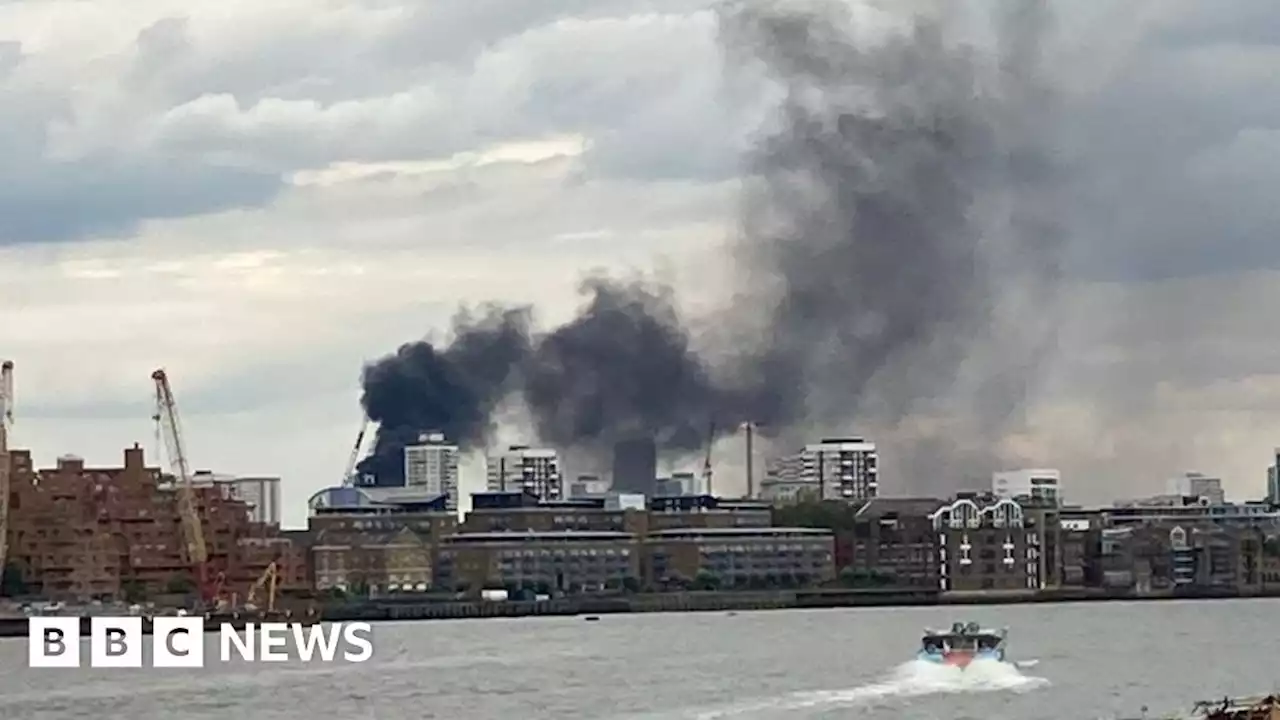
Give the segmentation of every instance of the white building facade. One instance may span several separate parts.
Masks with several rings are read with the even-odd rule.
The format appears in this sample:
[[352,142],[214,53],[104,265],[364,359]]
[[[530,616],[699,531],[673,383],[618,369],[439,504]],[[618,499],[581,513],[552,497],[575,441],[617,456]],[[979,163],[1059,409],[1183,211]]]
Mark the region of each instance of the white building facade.
[[1063,502],[1061,472],[1055,469],[1038,468],[1012,470],[993,473],[991,490],[993,495],[1003,499],[1026,500],[1060,507]]
[[1167,494],[1176,496],[1197,498],[1210,505],[1225,505],[1225,493],[1220,478],[1208,476],[1197,472],[1186,472],[1181,476],[1173,478],[1168,481]]
[[437,432],[420,435],[419,443],[404,448],[405,486],[420,491],[429,496],[445,496],[447,510],[456,512],[458,507],[459,449],[457,445],[449,443],[443,435]]
[[564,499],[563,480],[557,453],[554,449],[536,448],[520,445],[512,445],[504,452],[486,458],[487,491],[492,492],[527,492],[545,501],[555,501]]
[[762,484],[762,495],[773,494],[775,490],[785,489],[786,494],[792,496],[806,496],[821,500],[839,500],[855,501],[868,500],[878,496],[879,478],[879,462],[876,444],[862,438],[844,438],[840,439],[825,439],[818,443],[807,445],[799,452],[776,459],[769,475],[774,482]]
[[196,487],[217,487],[224,498],[243,501],[250,506],[250,519],[257,523],[279,525],[281,521],[281,481],[280,477],[250,476],[244,477],[213,472],[206,470],[197,470],[192,475],[192,484]]
[[232,482],[234,488],[235,496],[251,506],[251,516],[255,522],[273,525],[279,525],[281,521],[281,479],[277,477],[237,477]]

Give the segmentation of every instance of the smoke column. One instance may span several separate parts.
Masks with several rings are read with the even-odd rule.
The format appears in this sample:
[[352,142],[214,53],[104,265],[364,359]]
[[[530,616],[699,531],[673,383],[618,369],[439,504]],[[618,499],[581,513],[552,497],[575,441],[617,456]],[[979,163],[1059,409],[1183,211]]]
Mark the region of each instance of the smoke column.
[[1016,423],[1053,338],[1041,319],[1052,316],[1062,233],[1057,230],[1053,192],[1057,170],[1045,143],[1047,92],[1036,58],[1048,23],[1044,0],[1008,3],[991,24],[998,49],[984,53],[957,41],[958,20],[945,13],[894,9],[901,31],[874,43],[856,42],[855,13],[835,0],[802,6],[753,3],[727,6],[722,13],[722,41],[731,59],[749,60],[783,91],[774,122],[745,160],[740,233],[726,260],[739,272],[734,294],[716,323],[731,328],[729,347],[716,347],[716,367],[695,353],[670,289],[641,279],[623,281],[596,276],[583,283],[584,307],[574,321],[533,335],[528,311],[491,309],[482,323],[456,322],[452,342],[441,350],[422,341],[366,368],[364,404],[370,418],[382,423],[370,471],[397,478],[399,449],[419,432],[437,428],[462,445],[483,445],[498,401],[512,392],[521,392],[542,442],[597,451],[619,439],[645,434],[678,451],[701,448],[709,424],[730,433],[745,419],[760,423],[762,434],[794,439],[816,430],[895,429],[918,415],[960,417],[970,449],[949,438],[921,437],[899,448],[905,472],[932,475],[993,463],[998,442]]
[[[807,13],[773,4],[739,4],[726,13],[724,39],[736,55],[754,57],[784,90],[779,125],[751,154],[738,259],[744,269],[737,307],[747,316],[768,318],[758,350],[741,361],[759,389],[750,411],[770,429],[854,424],[861,428],[894,429],[917,414],[956,418],[940,437],[916,437],[891,463],[920,478],[991,470],[997,442],[1013,426],[1051,345],[1051,334],[1025,332],[1053,309],[1062,244],[1053,192],[1058,172],[1047,136],[1050,89],[1039,71],[1039,53],[1049,21],[1045,0],[1000,3],[993,29],[998,41],[994,58],[956,42],[960,17],[940,11],[908,14],[904,31],[879,44],[854,44],[855,16],[846,3],[810,3]],[[768,296],[747,289],[773,286]],[[971,441],[966,451],[956,435]]]
[[373,452],[360,463],[359,473],[374,475],[380,485],[402,484],[404,476],[403,447],[416,441],[421,432],[441,430],[450,441],[466,446],[484,445],[493,430],[492,415],[503,398],[512,390],[513,371],[528,358],[530,313],[528,308],[507,309],[487,305],[478,317],[465,310],[458,313],[453,322],[453,341],[441,351],[427,341],[405,344],[395,353],[365,367],[362,378],[364,411],[369,418],[380,423]]

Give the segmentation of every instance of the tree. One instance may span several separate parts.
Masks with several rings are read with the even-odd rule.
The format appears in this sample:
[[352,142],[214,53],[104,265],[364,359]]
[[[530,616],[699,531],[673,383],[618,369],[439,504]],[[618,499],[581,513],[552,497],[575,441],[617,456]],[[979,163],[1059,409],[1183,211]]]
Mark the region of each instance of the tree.
[[622,586],[625,591],[631,593],[637,593],[641,591],[642,587],[641,581],[635,577],[628,576],[623,578],[622,582]]
[[145,589],[141,582],[134,578],[127,578],[121,582],[121,593],[126,602],[133,603],[138,603],[145,599],[146,594]]
[[1269,557],[1280,557],[1280,536],[1273,536],[1268,538],[1264,541],[1263,548],[1263,554]]
[[850,588],[876,588],[890,586],[896,584],[896,577],[891,573],[876,569],[866,570],[850,567],[841,568],[838,579],[840,585]]
[[721,580],[719,576],[707,570],[699,570],[692,582],[693,589],[710,591],[719,589],[721,585]]
[[836,531],[852,531],[856,523],[855,518],[860,505],[837,500],[818,501],[814,500],[803,500],[793,504],[774,508],[773,513],[773,525],[780,526],[820,528]]
[[18,597],[28,593],[28,589],[22,578],[22,567],[15,563],[10,563],[5,565],[0,573],[0,596],[9,597]]
[[347,593],[341,588],[335,586],[324,589],[321,593],[321,597],[326,600],[337,601],[345,601],[347,598]]
[[173,594],[189,594],[195,590],[195,583],[189,576],[183,575],[174,575],[166,582],[166,593]]

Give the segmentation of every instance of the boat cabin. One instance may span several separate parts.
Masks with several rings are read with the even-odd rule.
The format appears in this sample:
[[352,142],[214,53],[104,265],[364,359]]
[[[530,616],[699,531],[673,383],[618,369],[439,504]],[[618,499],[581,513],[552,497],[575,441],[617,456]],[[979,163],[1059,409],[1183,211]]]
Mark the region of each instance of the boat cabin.
[[982,629],[977,623],[955,623],[949,631],[927,630],[922,641],[924,651],[931,653],[958,651],[980,652],[997,650],[1006,638],[1003,631]]

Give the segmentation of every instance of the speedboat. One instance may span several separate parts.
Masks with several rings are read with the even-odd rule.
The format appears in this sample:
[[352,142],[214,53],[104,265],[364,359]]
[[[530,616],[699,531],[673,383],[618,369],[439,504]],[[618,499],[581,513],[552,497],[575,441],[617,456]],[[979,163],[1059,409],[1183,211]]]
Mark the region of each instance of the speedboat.
[[976,622],[965,623],[957,622],[948,630],[925,630],[918,658],[925,661],[962,668],[967,668],[974,660],[993,660],[999,662],[1005,662],[1005,645],[1007,630],[984,629]]

